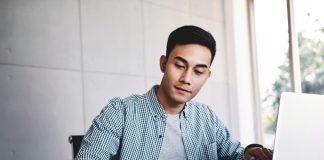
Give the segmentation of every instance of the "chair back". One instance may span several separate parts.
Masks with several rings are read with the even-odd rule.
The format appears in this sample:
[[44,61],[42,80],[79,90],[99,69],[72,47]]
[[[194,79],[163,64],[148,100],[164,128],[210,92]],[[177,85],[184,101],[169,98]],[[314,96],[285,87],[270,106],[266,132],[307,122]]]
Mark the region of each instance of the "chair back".
[[75,158],[80,148],[81,143],[83,139],[84,135],[72,135],[70,136],[69,137],[69,143],[71,143],[72,147],[73,158]]

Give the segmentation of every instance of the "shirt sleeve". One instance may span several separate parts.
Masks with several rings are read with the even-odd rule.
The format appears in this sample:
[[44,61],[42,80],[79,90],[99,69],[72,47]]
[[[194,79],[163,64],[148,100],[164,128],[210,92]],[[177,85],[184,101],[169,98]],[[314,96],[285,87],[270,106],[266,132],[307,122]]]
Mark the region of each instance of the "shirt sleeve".
[[241,145],[240,142],[232,138],[229,131],[226,127],[218,118],[214,112],[213,114],[213,118],[217,129],[216,133],[217,145],[218,146],[217,150],[218,154],[218,158],[221,160],[244,160],[244,149]]
[[122,99],[116,98],[111,100],[108,104],[94,120],[91,126],[85,135],[83,140],[79,151],[76,157],[76,160],[101,159],[109,159],[118,153],[120,142],[122,135],[124,121],[124,117]]

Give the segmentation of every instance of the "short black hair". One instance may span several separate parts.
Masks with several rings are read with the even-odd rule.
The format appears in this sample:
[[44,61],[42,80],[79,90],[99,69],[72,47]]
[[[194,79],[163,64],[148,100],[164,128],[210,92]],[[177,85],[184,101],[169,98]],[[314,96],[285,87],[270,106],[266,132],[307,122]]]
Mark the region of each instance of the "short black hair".
[[212,63],[216,53],[216,42],[212,34],[199,27],[191,25],[187,25],[180,27],[171,32],[168,38],[167,44],[166,55],[167,60],[169,56],[172,51],[175,47],[176,45],[180,44],[199,44],[205,46],[210,49],[211,55],[211,62],[209,63]]

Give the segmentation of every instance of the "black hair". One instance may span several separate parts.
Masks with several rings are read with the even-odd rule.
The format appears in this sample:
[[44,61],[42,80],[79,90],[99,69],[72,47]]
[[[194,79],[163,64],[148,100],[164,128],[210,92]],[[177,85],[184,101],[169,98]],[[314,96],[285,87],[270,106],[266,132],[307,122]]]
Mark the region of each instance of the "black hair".
[[191,25],[186,25],[181,27],[180,27],[171,32],[168,38],[167,44],[166,55],[167,60],[169,56],[172,51],[175,47],[176,45],[180,44],[199,44],[205,46],[210,49],[211,55],[211,64],[216,54],[216,42],[211,33],[210,33],[199,27]]

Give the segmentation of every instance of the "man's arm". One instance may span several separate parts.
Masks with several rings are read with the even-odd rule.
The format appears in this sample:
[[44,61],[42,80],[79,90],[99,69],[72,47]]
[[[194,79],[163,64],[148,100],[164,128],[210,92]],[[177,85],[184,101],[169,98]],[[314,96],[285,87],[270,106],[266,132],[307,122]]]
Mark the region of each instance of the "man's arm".
[[124,119],[123,108],[122,103],[120,99],[115,98],[111,100],[108,104],[94,120],[91,126],[84,137],[81,147],[78,154],[76,158],[77,160],[100,159],[109,159],[117,154],[119,147],[123,129]]
[[221,131],[222,132],[218,134],[219,138],[217,139],[221,140],[218,142],[220,147],[219,148],[218,153],[219,151],[219,159],[221,160],[225,159],[224,160],[230,159],[243,160],[244,149],[239,142],[233,139],[232,138],[227,128],[224,127]]
[[219,155],[219,159],[225,159],[250,160],[270,160],[272,159],[273,151],[269,149],[265,148],[261,145],[257,144],[251,144],[249,145],[244,149],[239,142],[231,138],[231,136],[228,130],[222,122],[221,122],[213,111],[211,111],[215,126],[218,128],[217,131],[218,146],[220,146],[218,150]]
[[241,146],[240,142],[232,138],[232,137],[229,131],[226,127],[217,116],[215,112],[210,109],[209,108],[212,118],[213,122],[212,123],[216,130],[216,135],[217,149],[218,159],[221,160],[235,159],[236,160],[244,160],[244,150],[243,146]]

